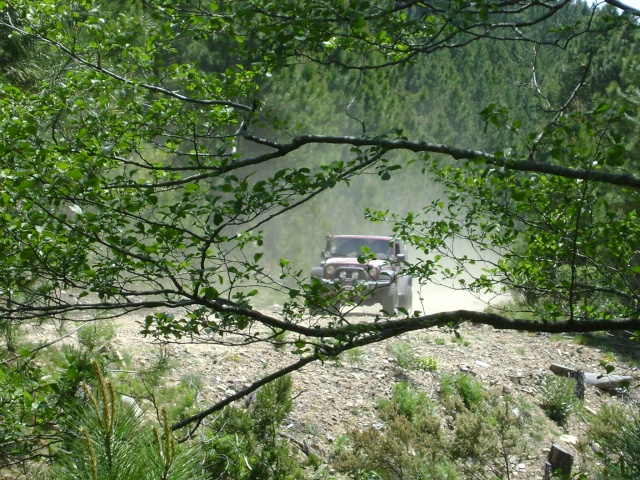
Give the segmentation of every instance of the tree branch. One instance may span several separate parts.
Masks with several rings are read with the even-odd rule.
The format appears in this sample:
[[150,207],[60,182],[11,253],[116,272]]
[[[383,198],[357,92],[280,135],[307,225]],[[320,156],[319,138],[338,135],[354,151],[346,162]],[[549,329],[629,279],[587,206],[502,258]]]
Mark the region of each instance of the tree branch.
[[604,0],[604,3],[606,3],[610,5],[637,16],[640,16],[640,10],[637,9],[617,0]]
[[200,423],[205,418],[213,413],[220,410],[234,401],[243,398],[256,390],[262,386],[271,382],[292,372],[300,369],[306,365],[321,358],[317,353],[303,358],[298,361],[259,380],[253,383],[248,387],[222,400],[211,407],[172,425],[170,430],[174,431],[196,422]]
[[[544,173],[566,178],[588,180],[640,190],[640,178],[629,174],[621,174],[591,169],[577,169],[548,163],[529,160],[516,160],[479,150],[458,148],[443,144],[432,143],[424,141],[412,141],[401,139],[370,138],[346,136],[312,135],[303,135],[295,138],[288,144],[278,144],[277,151],[262,155],[234,164],[232,168],[262,163],[266,157],[274,158],[283,156],[305,145],[320,144],[349,145],[359,147],[379,147],[388,150],[406,150],[416,153],[437,153],[447,155],[457,160],[476,160],[485,164],[516,171]],[[249,135],[246,138],[251,140],[256,138]]]

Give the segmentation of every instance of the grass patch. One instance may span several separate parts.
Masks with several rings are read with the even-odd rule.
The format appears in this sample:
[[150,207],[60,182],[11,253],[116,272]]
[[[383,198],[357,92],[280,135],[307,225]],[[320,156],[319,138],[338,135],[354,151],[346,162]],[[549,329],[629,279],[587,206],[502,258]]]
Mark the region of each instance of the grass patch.
[[419,370],[436,371],[438,367],[438,364],[436,359],[432,357],[421,357],[417,355],[409,344],[405,342],[395,342],[389,346],[388,351],[395,359],[398,365],[402,368],[413,370]]

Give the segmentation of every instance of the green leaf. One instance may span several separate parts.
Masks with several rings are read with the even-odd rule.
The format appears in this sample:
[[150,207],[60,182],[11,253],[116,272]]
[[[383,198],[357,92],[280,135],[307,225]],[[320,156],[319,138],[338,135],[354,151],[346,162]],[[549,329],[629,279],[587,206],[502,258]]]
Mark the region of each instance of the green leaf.
[[72,169],[69,169],[65,172],[67,176],[69,176],[72,180],[76,181],[81,179],[84,175],[82,171],[80,169],[74,168],[70,168]]
[[208,300],[216,300],[219,296],[219,292],[213,287],[207,287],[203,289],[203,293],[204,297]]

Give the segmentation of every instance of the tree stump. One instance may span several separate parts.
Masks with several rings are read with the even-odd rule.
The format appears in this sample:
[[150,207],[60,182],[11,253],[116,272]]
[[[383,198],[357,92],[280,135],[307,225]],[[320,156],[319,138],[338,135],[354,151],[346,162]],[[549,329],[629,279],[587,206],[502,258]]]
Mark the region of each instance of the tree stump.
[[566,451],[556,444],[552,444],[545,464],[543,480],[549,480],[554,478],[554,473],[558,472],[562,477],[560,478],[567,478],[570,476],[574,460],[573,455]]

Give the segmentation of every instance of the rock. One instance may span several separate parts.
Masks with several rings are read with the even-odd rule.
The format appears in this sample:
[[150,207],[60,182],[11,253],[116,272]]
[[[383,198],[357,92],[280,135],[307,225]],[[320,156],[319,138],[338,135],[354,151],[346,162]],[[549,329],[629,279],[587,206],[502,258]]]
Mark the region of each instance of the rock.
[[559,437],[558,440],[565,443],[572,445],[576,445],[578,443],[578,439],[575,435],[564,434]]
[[584,407],[586,411],[593,415],[596,415],[597,413],[597,411],[592,408],[588,406],[586,406]]

